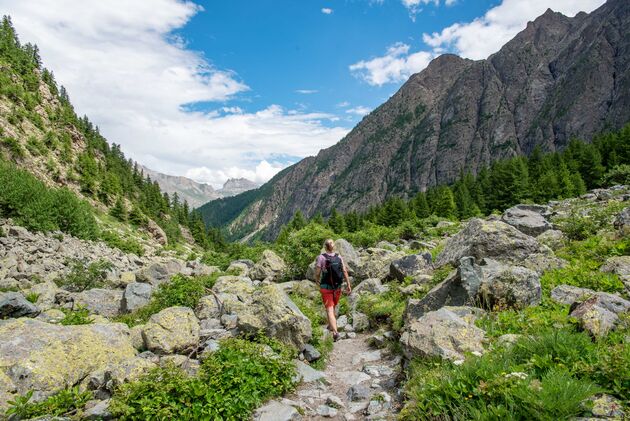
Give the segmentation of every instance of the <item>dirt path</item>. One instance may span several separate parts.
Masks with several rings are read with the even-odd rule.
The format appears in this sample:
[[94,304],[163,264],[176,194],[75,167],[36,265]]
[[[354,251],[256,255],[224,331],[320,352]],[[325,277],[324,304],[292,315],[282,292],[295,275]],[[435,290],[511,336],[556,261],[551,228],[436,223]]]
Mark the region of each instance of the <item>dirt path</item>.
[[299,404],[304,413],[302,420],[393,420],[398,409],[396,395],[398,386],[396,380],[400,370],[400,358],[391,356],[387,351],[371,348],[368,344],[369,334],[357,334],[354,338],[342,339],[335,343],[324,372],[324,379],[301,384],[293,395],[288,398]]

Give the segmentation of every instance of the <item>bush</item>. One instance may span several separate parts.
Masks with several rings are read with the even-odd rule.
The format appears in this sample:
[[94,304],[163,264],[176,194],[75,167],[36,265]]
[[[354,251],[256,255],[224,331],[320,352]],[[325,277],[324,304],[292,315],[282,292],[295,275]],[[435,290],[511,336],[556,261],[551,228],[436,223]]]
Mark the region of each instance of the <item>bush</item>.
[[278,244],[278,250],[284,259],[288,266],[287,275],[291,278],[298,278],[303,279],[306,273],[308,267],[315,259],[319,255],[324,242],[327,238],[335,238],[336,236],[331,230],[317,223],[311,223],[302,229],[289,233],[287,238]]
[[177,274],[167,283],[161,284],[157,290],[153,295],[149,304],[130,314],[120,316],[115,320],[126,324],[131,327],[136,325],[145,323],[151,316],[166,308],[177,306],[182,306],[192,308],[196,308],[200,298],[209,294],[208,290],[212,288],[217,278],[222,274],[216,273],[207,276],[189,277]]
[[395,332],[400,332],[403,325],[403,315],[405,310],[407,299],[398,289],[398,284],[394,283],[389,283],[390,288],[387,292],[380,294],[362,294],[356,307],[359,311],[367,315],[370,320],[370,325],[375,326],[381,324],[385,324],[392,328]]
[[121,420],[170,419],[219,419],[250,420],[251,412],[269,398],[282,395],[293,388],[292,377],[296,374],[291,359],[292,353],[286,348],[276,343],[273,347],[276,352],[271,352],[267,346],[240,339],[228,339],[221,342],[220,349],[203,362],[198,377],[189,377],[179,369],[173,367],[157,368],[138,381],[123,385],[115,392],[110,408],[113,416]]
[[57,417],[74,414],[78,410],[82,409],[89,400],[93,399],[92,391],[87,391],[81,392],[77,386],[72,388],[65,389],[50,397],[38,403],[30,402],[34,391],[30,391],[24,396],[18,397],[13,400],[8,402],[9,408],[5,414],[7,417],[12,416],[18,419],[29,419],[44,416],[50,416]]
[[100,235],[100,239],[108,245],[109,247],[116,248],[126,253],[130,253],[139,256],[143,256],[145,252],[143,246],[139,242],[134,239],[122,239],[116,232],[112,231],[103,231]]
[[90,317],[88,309],[81,306],[77,306],[77,308],[73,310],[66,309],[62,309],[62,312],[64,312],[65,316],[60,322],[60,324],[65,326],[74,325],[79,325],[92,324],[94,320]]
[[603,180],[605,186],[611,186],[617,184],[621,184],[630,185],[630,165],[626,164],[621,164],[623,165],[618,165],[612,168],[604,175]]
[[102,259],[88,264],[80,260],[70,260],[71,269],[69,274],[62,278],[58,278],[54,281],[58,286],[72,292],[78,292],[94,288],[104,287],[107,274],[113,267],[112,263]]

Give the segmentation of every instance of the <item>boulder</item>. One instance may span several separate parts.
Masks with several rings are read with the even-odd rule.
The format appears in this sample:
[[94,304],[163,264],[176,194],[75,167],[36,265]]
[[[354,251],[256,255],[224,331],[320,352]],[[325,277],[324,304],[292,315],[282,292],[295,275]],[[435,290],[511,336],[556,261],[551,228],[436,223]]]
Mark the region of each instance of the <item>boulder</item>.
[[386,292],[390,288],[383,285],[380,279],[376,278],[370,278],[372,279],[367,279],[361,282],[357,285],[353,287],[353,294],[360,294],[365,293],[378,294]]
[[164,246],[168,244],[168,238],[166,234],[162,228],[154,221],[152,219],[148,219],[148,222],[146,228],[147,232],[161,245]]
[[169,280],[169,279],[172,274],[166,264],[160,263],[153,263],[147,267],[142,269],[136,273],[136,281],[141,282],[149,283],[154,287],[159,285]]
[[253,417],[254,421],[298,421],[302,419],[301,415],[295,407],[278,401],[271,401],[256,411]]
[[150,302],[153,290],[152,285],[144,283],[132,282],[127,285],[122,298],[121,309],[122,313],[129,313],[135,311],[140,308],[145,306]]
[[123,295],[123,291],[114,289],[109,289],[96,288],[87,290],[74,294],[73,297],[75,305],[81,305],[88,309],[90,313],[100,315],[105,317],[112,318],[120,314]]
[[296,373],[295,383],[301,382],[306,383],[310,383],[321,380],[325,380],[326,377],[324,373],[313,368],[309,365],[303,362],[298,360],[293,360],[296,367],[297,375]]
[[539,277],[537,273],[529,269],[518,266],[507,266],[489,259],[484,259],[485,264],[482,268],[483,278],[479,291],[479,297],[483,305],[488,308],[499,308],[504,309],[509,308],[518,309],[522,309],[528,306],[536,305],[541,303],[542,291]]
[[238,332],[253,334],[263,331],[266,335],[277,339],[300,350],[304,349],[305,344],[310,341],[312,334],[310,321],[299,309],[282,289],[276,284],[264,286],[254,291],[244,305],[231,308],[232,312],[238,316],[237,323]]
[[630,310],[630,301],[624,299],[616,295],[602,292],[596,292],[595,294],[583,301],[573,303],[570,309],[570,316],[578,319],[581,327],[595,337],[605,337],[610,331],[615,329],[619,321],[619,314]]
[[552,300],[558,303],[566,305],[570,305],[578,301],[586,299],[595,294],[595,291],[586,288],[582,288],[574,286],[566,285],[561,285],[556,287],[552,290],[550,295]]
[[383,279],[389,275],[389,266],[393,260],[399,259],[405,256],[404,252],[400,251],[393,251],[381,248],[368,248],[365,252],[361,254],[361,263],[355,275],[359,279],[368,279],[372,278]]
[[[4,383],[0,378],[0,396],[17,392],[21,396],[33,389],[35,402],[67,386],[76,385],[92,373],[113,364],[118,364],[133,357],[136,353],[129,338],[129,330],[126,325],[117,323],[65,326],[46,323],[35,319],[21,318],[0,322],[0,373],[1,378],[6,374]],[[7,378],[12,384],[7,385]]]
[[249,274],[250,267],[244,263],[236,261],[230,264],[227,269],[227,272],[235,274],[239,276],[248,276]]
[[429,264],[422,254],[416,254],[412,255],[409,255],[391,262],[389,270],[390,272],[390,277],[402,282],[408,277],[414,278],[414,279],[420,275],[426,275],[431,272],[431,268]]
[[30,293],[37,294],[38,298],[36,303],[37,307],[41,310],[47,310],[53,308],[55,305],[55,298],[57,294],[62,290],[52,281],[47,281],[33,285],[27,292]]
[[554,250],[561,247],[565,244],[566,237],[562,231],[550,229],[537,236],[536,238],[540,243],[549,247]]
[[484,258],[490,258],[505,263],[521,263],[529,256],[536,253],[553,254],[549,248],[540,244],[532,237],[521,232],[512,226],[500,221],[488,221],[475,218],[470,220],[466,227],[447,241],[444,251],[438,256],[435,266],[439,267],[449,264],[457,266],[463,257],[472,256],[478,264]]
[[201,263],[197,263],[192,269],[191,275],[194,276],[209,276],[217,272],[221,272],[220,268],[216,266],[209,266]]
[[630,235],[630,205],[621,211],[615,218],[613,224],[616,229],[623,235]]
[[618,276],[626,285],[630,284],[630,256],[615,256],[607,259],[604,265],[600,269],[600,271],[608,273],[612,273]]
[[260,261],[254,265],[250,272],[251,279],[260,280],[269,279],[273,281],[280,281],[287,269],[286,262],[274,252],[270,250],[264,250]]
[[100,399],[105,399],[109,398],[116,388],[124,383],[135,381],[157,365],[145,358],[136,356],[123,361],[109,364],[102,368],[91,373],[83,382],[87,389],[94,391],[96,397]]
[[405,312],[405,320],[417,319],[428,312],[437,310],[442,307],[447,306],[465,306],[475,304],[483,278],[481,267],[475,264],[473,257],[465,257],[460,260],[457,270],[455,270],[443,281],[430,290],[422,299],[409,299]]
[[412,320],[406,326],[400,340],[405,356],[409,358],[418,356],[425,357],[431,357],[438,356],[444,359],[457,360],[463,359],[465,352],[483,353],[483,348],[482,344],[485,338],[484,331],[467,322],[452,311],[441,307],[441,309],[427,313],[418,319]]
[[196,316],[201,320],[206,319],[215,319],[220,318],[222,314],[221,310],[222,308],[222,304],[219,298],[213,295],[209,295],[203,297],[199,300],[198,305],[195,311]]
[[0,293],[0,319],[9,318],[30,317],[34,317],[38,315],[40,311],[36,306],[27,300],[21,293],[15,292],[8,292],[4,293]]
[[520,204],[506,210],[502,217],[502,221],[514,227],[525,234],[532,236],[537,236],[548,230],[552,229],[552,224],[544,217],[549,214],[550,210],[547,206],[537,205],[530,205]]
[[146,347],[151,351],[160,355],[189,351],[198,345],[200,328],[199,323],[192,310],[186,307],[173,307],[162,310],[158,313],[151,316],[143,331],[143,336]]
[[369,327],[369,320],[368,316],[362,313],[358,312],[354,312],[352,315],[353,322],[352,325],[354,331],[357,332],[361,332],[368,329]]
[[343,259],[348,271],[350,276],[352,276],[356,273],[359,268],[361,264],[361,260],[359,254],[355,249],[347,240],[343,239],[339,239],[335,241],[335,252],[339,254]]
[[318,360],[321,356],[321,354],[316,348],[309,344],[306,344],[303,351],[304,355],[304,357],[308,362],[312,362]]
[[114,419],[110,411],[109,412],[110,398],[105,400],[95,400],[87,402],[81,416],[82,420],[106,421]]

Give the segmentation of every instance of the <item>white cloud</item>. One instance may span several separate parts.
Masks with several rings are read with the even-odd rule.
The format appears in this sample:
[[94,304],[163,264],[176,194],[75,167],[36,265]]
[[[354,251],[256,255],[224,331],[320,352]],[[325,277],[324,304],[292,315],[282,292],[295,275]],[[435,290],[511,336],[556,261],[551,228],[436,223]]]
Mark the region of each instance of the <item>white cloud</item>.
[[[425,5],[432,4],[435,6],[440,6],[440,0],[401,0],[403,5],[408,9],[409,13],[411,19],[415,21],[415,17],[418,13],[422,11],[422,6]],[[453,5],[458,0],[444,0],[444,4],[447,6]]]
[[318,90],[306,89],[299,89],[295,91],[296,93],[305,94],[314,94],[318,92]]
[[[184,174],[191,168],[206,167],[213,171],[227,175],[233,168],[256,172],[258,178],[271,173],[255,170],[262,161],[273,162],[272,156],[282,155],[300,157],[316,153],[321,148],[335,143],[347,133],[346,128],[326,126],[335,117],[327,114],[298,112],[292,115],[279,106],[273,106],[254,112],[245,113],[242,109],[225,104],[218,105],[220,112],[191,112],[186,105],[197,102],[227,101],[247,91],[248,87],[234,72],[218,68],[200,54],[187,49],[184,41],[173,36],[173,31],[184,26],[202,8],[187,0],[34,0],[26,1],[0,0],[0,11],[10,15],[23,42],[33,42],[39,45],[45,66],[54,71],[59,83],[67,87],[73,104],[80,115],[87,114],[109,140],[121,144],[125,153],[148,167],[170,174]],[[226,180],[215,178],[217,187]]]
[[361,78],[369,84],[379,86],[388,83],[405,81],[412,74],[420,71],[425,68],[434,57],[433,53],[424,51],[409,54],[410,45],[399,42],[388,48],[384,56],[374,58],[368,61],[363,60],[350,66],[349,69],[355,76]]
[[532,20],[544,13],[547,8],[557,11],[569,16],[573,16],[581,11],[590,12],[604,3],[606,0],[503,0],[501,4],[487,11],[485,15],[467,23],[458,23],[450,26],[437,33],[423,35],[424,42],[438,51],[449,50],[455,52],[464,57],[474,59],[482,59],[497,51],[508,41],[525,28],[527,22]]
[[322,8],[321,11],[323,14],[329,15],[333,13],[333,9],[329,8]]
[[255,182],[262,183],[270,179],[287,165],[273,164],[263,159],[253,170],[249,170],[237,167],[233,167],[223,170],[214,170],[204,166],[190,169],[186,172],[185,176],[198,182],[210,184],[215,186],[222,183],[229,178],[245,178]]
[[343,108],[348,107],[350,104],[351,103],[347,101],[343,101],[335,105],[338,106],[336,107]]
[[346,113],[361,116],[368,114],[371,110],[370,108],[362,106],[358,106],[356,107],[350,108],[346,110]]

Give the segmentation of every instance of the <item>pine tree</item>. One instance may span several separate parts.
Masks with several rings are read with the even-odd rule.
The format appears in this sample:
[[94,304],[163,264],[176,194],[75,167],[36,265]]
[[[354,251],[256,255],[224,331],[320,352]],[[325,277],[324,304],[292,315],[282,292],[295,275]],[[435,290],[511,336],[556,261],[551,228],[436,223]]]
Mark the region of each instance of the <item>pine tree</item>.
[[325,222],[321,212],[317,212],[313,217],[311,220],[311,222],[321,225],[325,225]]
[[121,221],[127,221],[128,217],[127,209],[121,196],[118,196],[114,205],[110,210],[110,215],[117,219]]
[[447,186],[441,186],[436,189],[436,193],[434,209],[434,213],[438,216],[446,218],[452,218],[456,216],[457,208],[454,200],[454,196],[452,190]]
[[289,224],[290,229],[298,231],[306,226],[306,221],[301,211],[297,210]]
[[330,216],[328,220],[328,226],[337,234],[341,234],[346,230],[344,217],[339,213],[338,213],[336,209],[333,209]]
[[419,218],[427,218],[430,214],[430,209],[427,200],[425,192],[420,192],[413,198],[413,208],[415,215]]

